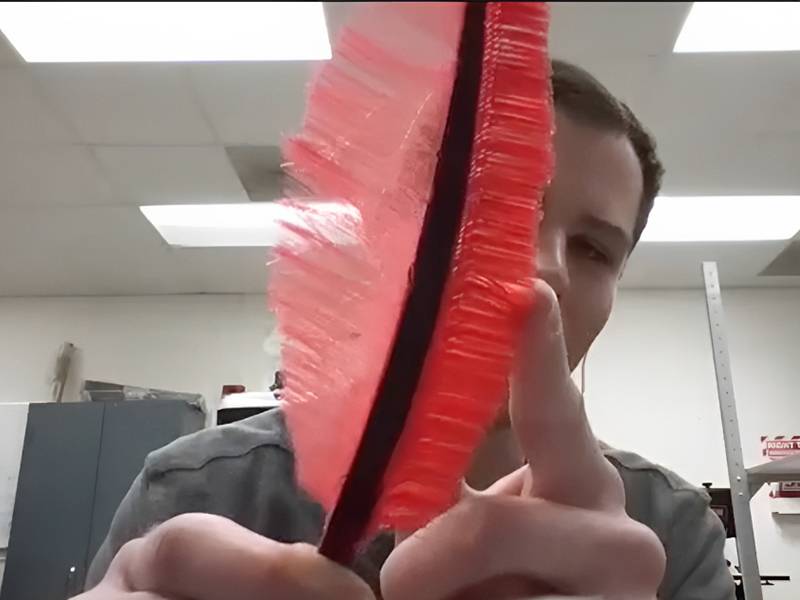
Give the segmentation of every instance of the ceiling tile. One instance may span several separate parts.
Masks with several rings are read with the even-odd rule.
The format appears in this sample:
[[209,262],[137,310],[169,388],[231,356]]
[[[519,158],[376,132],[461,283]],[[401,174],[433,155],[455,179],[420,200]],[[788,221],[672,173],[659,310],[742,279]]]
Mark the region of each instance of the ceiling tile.
[[99,294],[112,293],[126,280],[134,280],[143,288],[162,284],[164,277],[159,261],[162,249],[156,232],[149,230],[146,224],[138,222],[137,208],[103,207],[49,207],[45,209],[12,209],[0,211],[0,295],[41,295],[61,292],[66,295]]
[[670,128],[680,127],[697,132],[717,131],[734,132],[744,137],[750,134],[762,132],[783,133],[789,131],[800,133],[800,61],[796,52],[775,53],[716,53],[672,55],[657,79],[652,82],[654,96],[658,98],[656,118]]
[[197,101],[187,77],[185,66],[170,64],[43,64],[30,67],[43,92],[70,120],[84,142],[92,144],[171,145],[193,145],[215,143],[215,136]]
[[96,205],[112,202],[112,190],[100,172],[94,159],[84,146],[11,146],[1,145],[0,150],[0,206]]
[[208,64],[190,66],[191,76],[201,102],[223,144],[227,145],[248,144],[274,145],[279,143],[284,136],[293,132],[299,125],[304,110],[305,88],[315,63],[299,62]]
[[332,2],[323,2],[325,13],[329,36],[332,42],[337,39],[339,33],[343,26],[347,23],[354,11],[358,9],[359,5],[363,5],[365,3],[357,2],[341,2],[336,1]]
[[50,207],[43,209],[0,209],[0,296],[77,295],[136,295],[182,293],[263,293],[266,285],[265,249],[202,249],[195,251],[169,248],[135,207],[107,207]]
[[655,131],[666,170],[664,185],[664,195],[749,195],[780,194],[791,195],[800,193],[800,173],[796,157],[800,156],[800,135],[789,132],[782,134],[757,134],[745,135],[734,130],[723,131],[710,127],[706,128],[700,136],[696,130],[683,127],[664,128],[664,123]]
[[60,121],[52,110],[46,106],[38,94],[27,70],[23,67],[0,67],[0,139],[2,143],[41,144],[49,143],[64,144],[78,141],[75,133],[65,124]]
[[688,2],[552,2],[551,9],[550,47],[554,56],[579,61],[607,55],[640,56],[664,55],[671,52],[680,29],[692,3]]
[[217,147],[144,147],[96,146],[92,149],[105,172],[124,202],[138,205],[143,204],[203,203],[248,202],[248,197],[228,160],[224,149]]
[[727,243],[642,243],[634,250],[621,282],[624,288],[702,287],[703,283],[701,272],[701,262],[711,260],[718,262],[722,287],[749,286],[800,286],[800,277],[774,277],[766,278],[757,276],[784,248],[786,241],[765,242]]
[[251,201],[271,201],[285,196],[287,182],[281,167],[281,151],[277,146],[263,146],[246,145],[242,146],[226,146],[225,151],[229,162]]
[[170,260],[170,268],[181,274],[180,278],[184,293],[243,293],[266,294],[268,270],[267,265],[268,250],[264,248],[169,248]]
[[[0,67],[0,295],[132,294],[241,292],[264,293],[266,252],[261,248],[181,249],[168,247],[134,206],[108,206],[113,203],[239,201],[246,197],[224,154],[224,146],[276,146],[284,134],[295,131],[303,112],[304,87],[314,66],[308,63],[235,63],[187,65],[24,65],[0,35],[0,63],[18,74],[6,77]],[[615,3],[553,3],[553,54],[585,66],[632,106],[656,135],[668,170],[664,192],[672,194],[799,193],[800,174],[794,157],[800,156],[800,110],[796,54],[671,55],[671,47],[689,3],[629,4]],[[782,243],[640,245],[633,254],[622,282],[627,288],[701,286],[700,261],[718,259],[723,285],[800,285],[800,277],[756,277],[781,250]],[[326,8],[334,30],[343,20],[342,4],[330,3]],[[94,143],[90,150],[70,142]]]
[[784,249],[775,258],[762,272],[760,276],[770,277],[779,276],[796,276],[800,282],[800,231],[794,239],[788,243]]

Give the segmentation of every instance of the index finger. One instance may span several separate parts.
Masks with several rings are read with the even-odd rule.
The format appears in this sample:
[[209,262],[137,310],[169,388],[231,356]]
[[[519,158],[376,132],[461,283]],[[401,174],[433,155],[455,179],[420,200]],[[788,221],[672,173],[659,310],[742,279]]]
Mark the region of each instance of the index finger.
[[531,469],[531,494],[552,501],[587,508],[616,507],[624,506],[624,492],[617,472],[605,458],[587,420],[582,397],[570,376],[564,335],[557,296],[550,286],[542,280],[536,280],[533,293],[533,309],[525,327],[513,379],[510,407],[512,426]]

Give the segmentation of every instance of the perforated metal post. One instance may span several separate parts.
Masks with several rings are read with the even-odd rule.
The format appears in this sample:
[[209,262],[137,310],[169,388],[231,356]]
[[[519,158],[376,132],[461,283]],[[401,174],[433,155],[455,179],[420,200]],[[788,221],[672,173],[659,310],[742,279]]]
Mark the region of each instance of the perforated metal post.
[[705,285],[706,301],[720,409],[736,530],[736,540],[746,600],[763,600],[750,506],[750,492],[747,473],[744,466],[729,354],[725,330],[724,315],[716,262],[703,262],[702,268]]

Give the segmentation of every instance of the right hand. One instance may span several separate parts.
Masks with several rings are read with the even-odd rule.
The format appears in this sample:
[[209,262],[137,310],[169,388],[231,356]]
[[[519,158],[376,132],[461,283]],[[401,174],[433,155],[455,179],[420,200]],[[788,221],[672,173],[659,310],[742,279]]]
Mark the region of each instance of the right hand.
[[375,600],[370,588],[353,573],[321,556],[312,545],[300,544],[284,544],[262,537],[225,518],[206,514],[183,514],[163,523],[142,538],[130,541],[120,549],[103,580],[94,588],[72,600],[264,600]]

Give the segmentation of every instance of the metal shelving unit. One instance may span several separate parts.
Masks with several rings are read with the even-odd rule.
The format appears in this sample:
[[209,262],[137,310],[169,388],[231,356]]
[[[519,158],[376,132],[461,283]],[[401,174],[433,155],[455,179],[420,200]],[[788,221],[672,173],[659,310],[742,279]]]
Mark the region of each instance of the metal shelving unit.
[[770,483],[800,480],[800,455],[788,456],[778,460],[761,464],[747,469],[751,497],[755,495],[764,484]]
[[705,285],[705,293],[721,417],[728,469],[734,518],[736,526],[736,539],[745,597],[749,600],[763,600],[758,562],[749,501],[763,485],[771,482],[800,480],[800,456],[793,456],[748,468],[744,467],[740,434],[731,369],[717,266],[715,262],[703,262],[702,268]]

